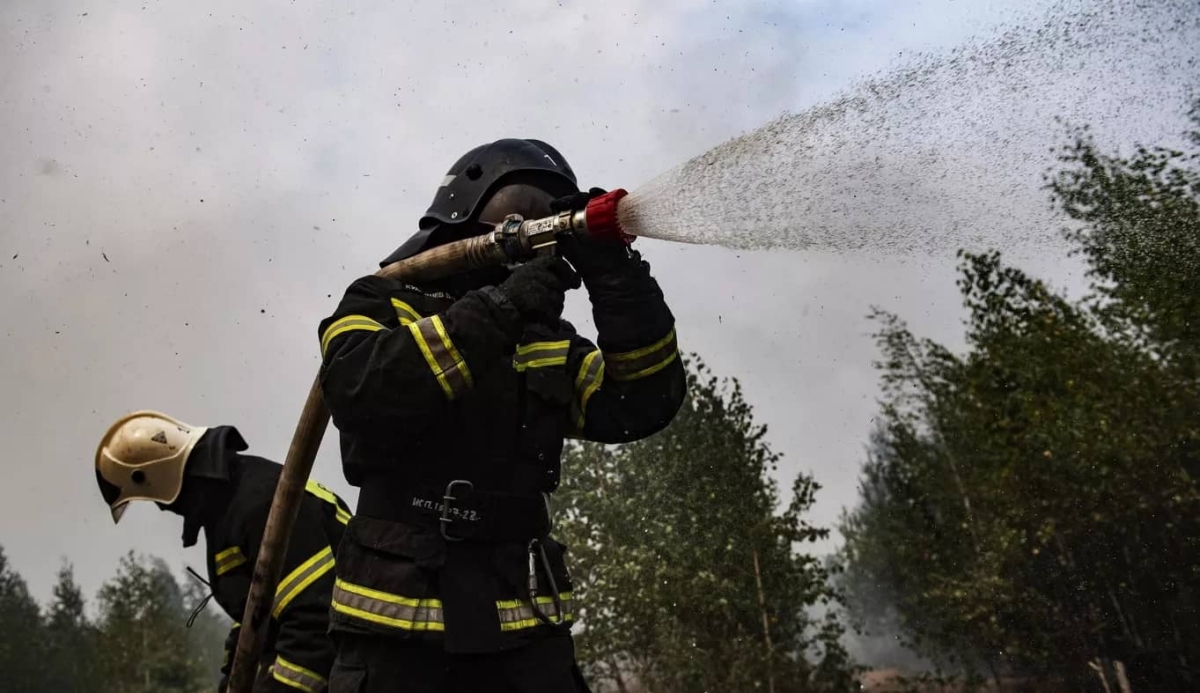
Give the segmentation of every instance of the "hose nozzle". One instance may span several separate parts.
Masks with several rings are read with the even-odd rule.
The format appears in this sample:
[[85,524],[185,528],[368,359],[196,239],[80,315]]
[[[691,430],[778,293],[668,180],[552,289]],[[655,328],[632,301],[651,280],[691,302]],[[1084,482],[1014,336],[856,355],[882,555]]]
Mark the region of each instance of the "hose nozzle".
[[582,224],[587,234],[597,239],[623,243],[627,245],[631,244],[636,237],[625,232],[620,223],[617,212],[618,204],[627,194],[626,190],[620,188],[591,199],[582,212],[577,214],[582,214]]
[[587,235],[600,240],[630,244],[636,237],[625,232],[621,227],[617,214],[618,202],[628,194],[625,189],[617,189],[591,199],[583,209],[562,211],[552,216],[537,219],[525,220],[518,215],[511,215],[497,226],[493,240],[504,248],[507,255],[512,258],[533,256],[547,252],[555,246],[558,235],[566,233]]

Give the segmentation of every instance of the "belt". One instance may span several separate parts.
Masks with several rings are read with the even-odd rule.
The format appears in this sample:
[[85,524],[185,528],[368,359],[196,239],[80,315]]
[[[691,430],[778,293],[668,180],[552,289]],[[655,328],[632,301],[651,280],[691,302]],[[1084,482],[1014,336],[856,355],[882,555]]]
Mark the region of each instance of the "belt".
[[469,480],[454,480],[443,486],[428,484],[401,484],[388,479],[367,479],[361,486],[356,513],[368,517],[426,527],[438,527],[442,536],[449,541],[467,540],[486,543],[523,542],[547,536],[552,526],[546,499],[540,494],[516,494],[477,490]]

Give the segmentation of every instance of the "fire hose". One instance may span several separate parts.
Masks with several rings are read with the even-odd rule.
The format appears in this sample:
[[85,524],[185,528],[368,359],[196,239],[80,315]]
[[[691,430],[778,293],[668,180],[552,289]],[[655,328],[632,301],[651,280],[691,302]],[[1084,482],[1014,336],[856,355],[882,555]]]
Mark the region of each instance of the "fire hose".
[[[318,375],[311,386],[294,432],[272,502],[254,569],[229,678],[228,693],[250,693],[265,640],[267,622],[301,499],[319,447],[330,420],[330,413],[324,404]],[[526,220],[517,215],[509,215],[489,233],[445,244],[387,266],[376,272],[376,276],[415,283],[433,280],[485,267],[518,264],[554,251],[558,239],[565,234],[577,234],[628,244],[635,238],[625,232],[618,221],[617,206],[627,191],[618,189],[591,199],[584,208],[564,211],[548,217]]]

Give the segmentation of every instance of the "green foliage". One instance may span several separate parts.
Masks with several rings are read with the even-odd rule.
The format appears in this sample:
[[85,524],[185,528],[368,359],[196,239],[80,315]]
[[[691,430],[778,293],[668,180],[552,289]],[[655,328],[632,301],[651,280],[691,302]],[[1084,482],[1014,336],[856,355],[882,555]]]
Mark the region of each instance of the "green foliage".
[[1069,234],[1089,263],[1091,275],[1097,283],[1098,312],[1113,328],[1138,336],[1147,347],[1173,360],[1187,378],[1200,376],[1200,323],[1194,319],[1200,309],[1200,237],[1195,224],[1200,214],[1200,102],[1198,98],[1190,114],[1195,128],[1186,135],[1195,150],[1191,153],[1163,147],[1138,147],[1133,157],[1126,159],[1098,152],[1086,128],[1076,131],[1074,142],[1059,152],[1063,167],[1048,182],[1061,209],[1083,225]]
[[563,467],[569,472],[561,494],[565,518],[558,530],[571,552],[584,631],[578,637],[580,657],[593,677],[626,687],[631,679],[657,691],[767,690],[772,678],[775,691],[853,691],[846,654],[838,644],[842,629],[834,616],[815,618],[808,609],[835,606],[836,596],[828,587],[824,568],[811,556],[795,552],[794,546],[826,536],[828,530],[813,528],[804,519],[819,486],[806,474],[796,477],[788,505],[779,513],[780,497],[771,476],[780,457],[765,444],[766,427],[755,425],[737,382],[721,383],[697,362],[689,365],[689,398],[672,424],[657,436],[618,448],[587,444],[570,447]]
[[117,574],[102,586],[98,594],[99,618],[89,618],[86,603],[69,564],[60,569],[51,602],[43,612],[29,595],[23,579],[9,568],[0,549],[0,690],[38,693],[200,693],[215,690],[223,652],[223,640],[229,621],[209,610],[200,614],[190,630],[185,626],[192,608],[206,592],[190,582],[183,590],[162,561],[128,554],[122,560]]
[[46,615],[44,625],[46,648],[45,658],[56,664],[44,672],[50,683],[48,689],[68,693],[86,693],[96,689],[96,682],[101,673],[98,666],[99,643],[99,632],[86,616],[84,596],[74,580],[73,568],[66,564],[59,572],[58,579],[53,591],[53,598]]
[[162,559],[140,560],[131,553],[122,559],[117,575],[102,587],[98,596],[102,637],[110,646],[103,661],[105,679],[113,682],[113,693],[148,693],[154,691],[189,693],[208,689],[211,684],[203,667],[204,658],[199,655],[197,646],[185,627],[188,611],[181,589]]
[[[1121,660],[1130,668],[1135,690],[1196,690],[1200,651],[1200,495],[1196,482],[1200,452],[1200,243],[1200,154],[1140,147],[1130,159],[1101,154],[1083,133],[1074,142],[1062,152],[1063,169],[1049,178],[1053,197],[1080,226],[1068,232],[1092,267],[1093,295],[1075,304],[992,254],[962,254],[959,285],[967,311],[968,354],[961,356],[913,335],[897,316],[876,312],[885,397],[864,470],[859,506],[844,518],[846,589],[857,614],[870,625],[893,619],[915,649],[944,663],[977,670],[1020,669],[1045,672],[1067,669],[1078,680],[1087,680],[1089,660]],[[1200,133],[1189,137],[1200,153]],[[1193,113],[1200,131],[1200,102]]]
[[41,615],[38,605],[30,596],[25,581],[9,566],[7,557],[0,548],[0,684],[0,690],[38,690],[41,685],[41,648],[42,642]]

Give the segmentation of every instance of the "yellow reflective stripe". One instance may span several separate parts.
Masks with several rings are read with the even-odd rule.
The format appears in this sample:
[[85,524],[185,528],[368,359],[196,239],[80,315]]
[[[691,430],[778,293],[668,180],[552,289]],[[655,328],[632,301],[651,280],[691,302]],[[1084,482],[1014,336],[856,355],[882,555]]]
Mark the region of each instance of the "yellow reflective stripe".
[[412,323],[407,326],[412,334],[420,350],[424,356],[430,369],[434,372],[437,379],[448,399],[454,399],[454,393],[446,379],[445,379],[429,345],[422,334],[418,323]]
[[225,549],[215,555],[215,561],[220,562],[230,557],[241,553],[241,548],[236,546]]
[[648,346],[630,352],[616,353],[611,353],[606,356],[613,361],[629,361],[637,359],[650,354],[661,349],[670,344],[671,341],[675,339],[675,331],[673,328],[667,335],[658,341]]
[[520,345],[515,348],[518,355],[524,355],[540,351],[555,351],[569,348],[570,344],[569,340],[549,342],[534,342],[524,345]]
[[678,358],[678,352],[674,352],[667,356],[663,361],[638,371],[624,375],[620,377],[614,376],[615,379],[628,381],[644,378],[654,374],[664,369]]
[[215,560],[216,573],[219,577],[230,571],[247,562],[246,558],[242,553],[241,548],[236,546],[224,550],[215,555]]
[[306,491],[320,499],[334,506],[336,519],[343,524],[348,524],[352,514],[343,507],[338,498],[333,492],[319,483],[308,479],[306,486]]
[[360,315],[349,315],[334,322],[327,327],[321,339],[321,354],[325,355],[332,340],[346,332],[362,330],[372,332],[385,329],[382,324],[366,316]]
[[332,548],[327,546],[304,562],[290,573],[280,582],[276,592],[275,604],[272,613],[273,617],[278,618],[292,601],[310,585],[334,567],[335,560]]
[[305,490],[309,493],[324,501],[337,506],[338,504],[336,495],[331,491],[319,483],[310,479],[306,483]]
[[[496,601],[501,631],[508,631],[518,630],[536,627],[544,624],[539,618],[528,600]],[[542,612],[553,623],[560,623],[564,620],[569,621],[573,620],[572,606],[573,600],[573,592],[564,592],[559,594],[559,599],[562,603],[564,613],[561,618],[553,598],[549,596],[537,597],[536,602]]]
[[665,337],[648,346],[634,351],[621,353],[604,353],[608,373],[614,380],[629,381],[647,377],[664,369],[678,358],[678,346],[675,329],[672,329]]
[[392,298],[391,303],[396,312],[399,321],[402,326],[406,326],[423,318],[419,313],[408,304],[398,299]]
[[439,316],[432,316],[410,324],[407,326],[448,399],[453,400],[474,384],[469,369],[450,339]]
[[459,368],[468,386],[473,386],[473,378],[464,360],[451,340],[445,329],[443,322],[439,316],[434,316],[431,321],[441,340],[443,345],[453,360],[455,366]]
[[[587,404],[593,394],[598,390],[602,383],[605,369],[605,364],[602,358],[598,358],[595,373],[589,377],[589,381],[583,392],[581,400],[581,412],[586,413]],[[596,352],[595,356],[599,356],[599,352]]]
[[550,357],[539,359],[534,359],[529,361],[514,363],[516,370],[520,371],[524,371],[530,368],[541,368],[561,365],[565,365],[568,357],[564,356]]
[[556,341],[554,342],[534,342],[517,347],[513,360],[513,367],[520,372],[532,368],[550,367],[566,364],[570,346],[570,341]]
[[444,631],[445,627],[442,615],[442,602],[437,599],[418,599],[403,597],[345,582],[339,578],[335,582],[331,606],[334,611],[366,621],[404,630],[421,631]]
[[574,408],[576,412],[576,427],[582,431],[586,418],[586,410],[589,400],[600,387],[603,382],[605,367],[604,358],[599,350],[594,350],[587,355],[582,363],[575,383],[576,399]]
[[273,678],[285,685],[310,693],[317,693],[325,688],[328,682],[325,678],[310,670],[288,661],[281,656],[277,656],[271,670]]

